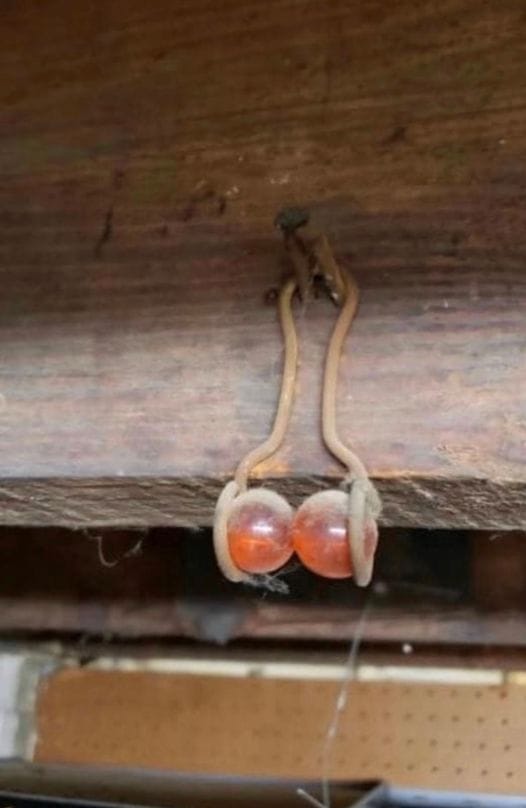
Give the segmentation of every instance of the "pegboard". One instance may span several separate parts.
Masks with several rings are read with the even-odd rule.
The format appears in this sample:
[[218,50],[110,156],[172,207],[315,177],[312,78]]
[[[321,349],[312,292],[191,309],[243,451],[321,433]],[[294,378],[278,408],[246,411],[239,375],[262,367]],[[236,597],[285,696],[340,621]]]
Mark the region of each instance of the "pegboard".
[[[108,670],[75,669],[58,672],[43,685],[38,702],[38,741],[35,760],[50,763],[105,764],[172,769],[189,772],[310,777],[320,776],[322,746],[340,686],[338,681],[192,675]],[[526,793],[526,769],[524,765],[524,717],[526,713],[526,688],[519,677],[509,676],[501,685],[441,684],[378,681],[353,683],[333,751],[330,775],[335,778],[384,778],[398,785],[507,793]]]

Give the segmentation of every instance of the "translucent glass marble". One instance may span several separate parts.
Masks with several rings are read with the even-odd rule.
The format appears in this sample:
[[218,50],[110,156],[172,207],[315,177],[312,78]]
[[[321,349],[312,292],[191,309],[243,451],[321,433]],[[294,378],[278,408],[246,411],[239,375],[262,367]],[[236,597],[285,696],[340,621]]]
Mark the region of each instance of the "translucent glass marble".
[[233,560],[238,568],[248,573],[259,574],[272,572],[283,566],[293,554],[292,540],[290,531],[293,514],[292,509],[285,499],[276,493],[263,488],[253,488],[242,494],[235,499],[227,527],[227,533],[230,552]]
[[[344,579],[352,576],[352,567],[348,536],[348,494],[339,490],[328,490],[317,493],[306,499],[296,513],[292,525],[292,535],[293,547],[303,564],[313,572],[321,576],[334,579]],[[376,522],[371,519],[366,525],[364,550],[366,558],[371,559],[376,549],[378,536]]]

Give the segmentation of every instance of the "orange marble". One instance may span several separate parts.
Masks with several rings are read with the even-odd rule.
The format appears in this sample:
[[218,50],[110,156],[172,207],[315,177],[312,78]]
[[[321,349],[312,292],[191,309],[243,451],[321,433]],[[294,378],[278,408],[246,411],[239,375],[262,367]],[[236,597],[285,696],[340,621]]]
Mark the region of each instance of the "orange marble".
[[230,552],[234,562],[238,568],[248,573],[259,574],[272,572],[283,566],[292,557],[293,549],[290,531],[293,513],[286,500],[274,492],[258,488],[250,490],[236,498],[227,526],[227,533]]
[[[298,510],[294,518],[291,531],[294,550],[304,565],[313,572],[321,576],[334,579],[350,578],[353,574],[347,529],[348,496],[343,492],[336,490],[327,490],[308,497]],[[377,543],[377,527],[373,519],[366,525],[365,546],[365,555],[369,560],[374,554]]]

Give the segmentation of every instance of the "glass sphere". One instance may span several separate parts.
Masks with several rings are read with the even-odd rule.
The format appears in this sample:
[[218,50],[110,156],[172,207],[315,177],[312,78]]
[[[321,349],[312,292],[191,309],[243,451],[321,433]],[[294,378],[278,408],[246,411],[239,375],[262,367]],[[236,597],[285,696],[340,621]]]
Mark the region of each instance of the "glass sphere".
[[261,488],[254,488],[243,493],[236,498],[228,521],[227,532],[230,553],[234,562],[239,569],[249,573],[260,574],[272,572],[283,566],[291,557],[293,553],[292,539],[290,534],[293,512],[287,501],[275,492]]
[[[353,573],[348,535],[348,514],[349,498],[345,492],[338,490],[327,490],[315,494],[305,500],[296,513],[292,526],[292,535],[293,547],[303,564],[314,573],[327,578],[340,579],[351,577]],[[377,541],[377,523],[372,519],[366,524],[364,553],[367,559],[372,558],[376,549]]]

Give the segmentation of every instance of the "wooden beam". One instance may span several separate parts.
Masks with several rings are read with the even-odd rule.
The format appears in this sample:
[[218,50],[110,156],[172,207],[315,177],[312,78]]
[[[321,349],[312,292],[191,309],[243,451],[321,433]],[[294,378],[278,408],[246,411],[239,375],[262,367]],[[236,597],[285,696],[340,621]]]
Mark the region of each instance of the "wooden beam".
[[[130,598],[117,600],[80,602],[73,599],[35,597],[23,599],[11,597],[0,597],[0,629],[6,636],[77,635],[124,640],[149,640],[184,639],[223,644],[236,640],[249,641],[339,643],[349,643],[353,637],[362,612],[359,608],[277,604],[269,606],[241,602],[201,601],[180,599],[147,601]],[[524,649],[526,645],[526,617],[522,611],[481,611],[469,606],[425,606],[416,614],[414,605],[389,607],[375,609],[368,618],[363,637],[366,643],[394,644],[400,648],[405,644],[420,646],[514,648]]]
[[[87,0],[73,5],[54,0],[37,16],[25,0],[3,10],[0,43],[2,129],[0,161],[0,520],[6,524],[115,525],[196,525],[210,523],[214,499],[241,455],[269,432],[279,382],[281,346],[274,310],[263,301],[281,275],[280,247],[270,228],[277,209],[293,201],[311,207],[314,222],[329,234],[340,259],[353,265],[363,291],[360,313],[343,361],[339,413],[343,433],[365,459],[385,498],[384,524],[509,529],[526,525],[525,249],[523,211],[525,120],[521,53],[526,21],[515,3],[429,3],[417,8],[407,0],[371,9],[358,2],[328,4],[318,1],[231,4],[227,9],[201,0],[177,15],[164,4],[111,1],[106,14],[96,19]],[[320,299],[301,318],[302,363],[294,421],[284,450],[261,470],[296,501],[320,485],[336,482],[340,471],[322,449],[318,432],[319,384],[323,353],[335,311]]]
[[[216,500],[225,477],[223,473],[210,471],[208,476],[187,475],[174,477],[168,476],[98,477],[3,478],[0,487],[1,522],[6,525],[84,527],[127,527],[174,526],[194,528],[211,523]],[[398,477],[374,475],[385,506],[381,519],[382,526],[452,528],[470,529],[482,526],[486,530],[505,530],[526,524],[526,483],[519,480],[490,480],[476,477],[447,475],[444,468],[444,477],[402,475]],[[330,476],[299,472],[266,479],[266,483],[288,497],[293,505],[299,505],[303,498],[323,487],[339,484],[339,477],[335,468]],[[199,459],[205,464],[207,451],[204,445]],[[215,435],[222,447],[226,447],[227,438]],[[311,455],[306,454],[304,463],[314,462]],[[298,455],[303,445],[299,434]],[[167,430],[173,427],[166,423]]]

